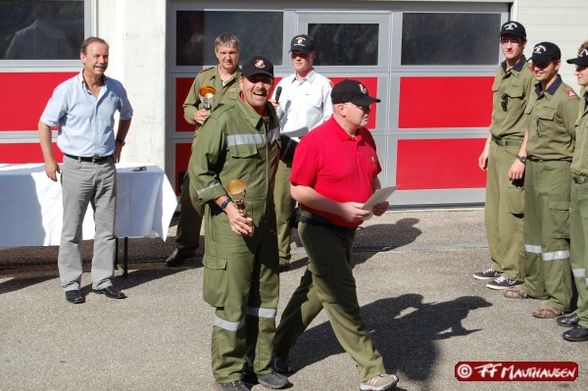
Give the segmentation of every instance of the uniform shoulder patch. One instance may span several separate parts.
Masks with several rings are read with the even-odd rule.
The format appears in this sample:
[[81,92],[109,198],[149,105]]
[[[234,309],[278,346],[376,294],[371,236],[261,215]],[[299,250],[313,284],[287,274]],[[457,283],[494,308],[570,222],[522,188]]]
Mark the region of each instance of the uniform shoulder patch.
[[570,89],[570,90],[567,91],[567,95],[571,97],[572,96],[577,96],[577,93],[576,95],[575,91]]
[[204,68],[199,71],[198,73],[202,73],[214,68],[215,67],[207,67],[209,68]]

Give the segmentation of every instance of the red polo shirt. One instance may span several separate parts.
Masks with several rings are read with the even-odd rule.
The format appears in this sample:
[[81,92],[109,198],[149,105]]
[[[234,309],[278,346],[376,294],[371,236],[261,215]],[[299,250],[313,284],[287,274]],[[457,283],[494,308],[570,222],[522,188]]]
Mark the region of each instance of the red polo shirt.
[[[372,189],[374,180],[381,169],[376,152],[376,147],[373,138],[367,129],[361,127],[355,136],[351,136],[331,117],[330,119],[303,137],[296,150],[290,180],[292,184],[311,187],[326,198],[339,202],[355,202],[364,203],[373,193]],[[314,210],[302,204],[301,208],[319,216],[324,217],[336,225],[351,227],[359,225],[345,221],[342,217],[325,212]]]

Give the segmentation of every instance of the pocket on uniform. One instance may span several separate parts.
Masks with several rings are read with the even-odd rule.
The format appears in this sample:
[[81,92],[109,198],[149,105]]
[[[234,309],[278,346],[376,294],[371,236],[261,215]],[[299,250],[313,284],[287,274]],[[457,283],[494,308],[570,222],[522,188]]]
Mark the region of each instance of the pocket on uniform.
[[507,206],[508,210],[511,214],[518,215],[522,215],[524,212],[524,188],[519,186],[511,185],[507,190]]
[[569,238],[569,201],[551,201],[548,203],[552,238]]
[[203,260],[204,269],[203,278],[203,299],[209,304],[214,307],[223,307],[225,303],[227,296],[228,279],[227,272],[227,260],[210,256],[205,256]]
[[[244,144],[230,145],[228,148],[230,153],[232,157],[239,159],[240,158],[250,158],[258,156],[258,152],[257,145],[247,143],[249,144]],[[247,136],[252,136],[250,135],[244,135]]]

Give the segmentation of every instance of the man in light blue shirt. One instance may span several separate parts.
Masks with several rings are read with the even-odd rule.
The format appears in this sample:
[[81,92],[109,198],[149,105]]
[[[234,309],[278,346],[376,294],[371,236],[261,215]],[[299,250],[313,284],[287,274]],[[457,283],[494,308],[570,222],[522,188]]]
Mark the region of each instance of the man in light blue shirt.
[[[94,250],[91,272],[93,292],[115,299],[127,298],[125,294],[113,286],[114,266],[116,239],[114,232],[116,205],[116,172],[115,163],[119,161],[133,112],[125,90],[121,83],[104,75],[108,65],[109,46],[102,38],[90,37],[83,42],[80,49],[80,58],[84,66],[80,73],[57,86],[42,115],[38,127],[46,174],[52,181],[57,181],[57,174],[61,172],[61,181],[63,192],[63,225],[58,260],[60,277],[67,301],[76,304],[83,303],[85,299],[80,290],[82,267],[80,251],[83,218],[90,202],[94,210],[95,227]],[[59,130],[57,144],[64,156],[61,170],[53,155],[51,130],[54,126]],[[114,115],[117,110],[120,114],[117,133],[114,133]]]

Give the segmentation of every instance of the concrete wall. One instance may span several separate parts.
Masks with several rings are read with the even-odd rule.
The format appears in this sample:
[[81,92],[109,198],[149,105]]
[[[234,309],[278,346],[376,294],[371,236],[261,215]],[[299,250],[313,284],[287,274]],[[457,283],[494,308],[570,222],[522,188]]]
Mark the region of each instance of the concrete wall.
[[544,41],[552,42],[558,45],[562,52],[562,65],[560,73],[565,82],[580,92],[574,73],[574,66],[566,63],[566,59],[576,57],[578,48],[583,41],[588,40],[588,32],[586,25],[588,18],[588,1],[584,0],[515,0],[512,6],[511,13],[514,19],[519,21],[527,28],[528,44],[525,53],[530,57],[532,48],[535,44]]
[[94,4],[96,19],[94,24],[96,28],[95,34],[105,39],[110,45],[110,61],[108,75],[123,82],[127,90],[134,109],[134,115],[121,160],[125,162],[130,162],[155,164],[164,169],[165,155],[165,102],[166,92],[165,59],[166,27],[166,1],[154,0],[95,0]]

